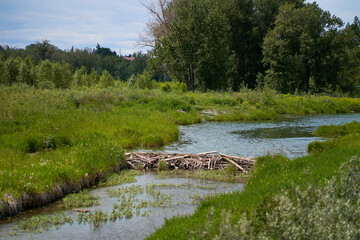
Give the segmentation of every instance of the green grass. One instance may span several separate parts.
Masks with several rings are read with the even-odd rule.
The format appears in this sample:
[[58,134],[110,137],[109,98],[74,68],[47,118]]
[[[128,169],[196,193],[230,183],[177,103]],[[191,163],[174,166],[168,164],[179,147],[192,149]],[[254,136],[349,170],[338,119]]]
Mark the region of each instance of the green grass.
[[177,140],[179,135],[178,124],[201,123],[204,119],[222,121],[276,119],[281,114],[300,114],[350,112],[360,112],[360,99],[280,95],[268,90],[261,92],[247,90],[240,93],[220,93],[216,92],[200,93],[185,93],[178,91],[145,90],[128,88],[123,84],[119,84],[115,87],[105,88],[84,88],[61,90],[42,90],[21,85],[0,88],[0,200],[18,200],[21,195],[40,195],[64,184],[76,184],[85,179],[93,183],[98,179],[106,177],[116,169],[127,167],[123,157],[123,151],[138,147],[152,147],[161,146]]
[[[323,185],[327,179],[331,179],[336,174],[342,163],[349,161],[354,156],[360,156],[360,138],[359,133],[352,133],[340,138],[329,142],[337,142],[326,150],[319,153],[291,160],[281,156],[265,156],[259,158],[244,191],[220,196],[208,201],[204,201],[193,215],[182,217],[176,217],[166,221],[165,225],[147,238],[150,239],[188,239],[190,233],[206,228],[208,212],[213,211],[212,222],[215,226],[213,230],[215,235],[219,233],[219,226],[222,221],[222,214],[225,210],[231,212],[233,224],[241,218],[243,212],[254,219],[255,231],[259,231],[266,226],[266,213],[271,209],[273,198],[277,195],[296,186],[304,189],[310,185]],[[350,123],[359,127],[360,123]]]

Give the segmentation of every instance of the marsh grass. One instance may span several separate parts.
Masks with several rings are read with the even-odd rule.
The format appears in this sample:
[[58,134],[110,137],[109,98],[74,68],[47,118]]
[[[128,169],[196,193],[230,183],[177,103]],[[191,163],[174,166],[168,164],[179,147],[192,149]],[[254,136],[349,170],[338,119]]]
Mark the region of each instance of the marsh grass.
[[83,186],[88,186],[107,176],[116,169],[127,167],[123,157],[124,149],[131,149],[137,147],[152,147],[161,146],[177,140],[179,135],[178,124],[191,124],[203,121],[203,111],[218,113],[204,118],[208,120],[226,121],[276,119],[281,114],[304,114],[321,113],[360,112],[360,99],[281,95],[269,91],[260,92],[248,90],[237,93],[220,93],[216,92],[200,93],[189,93],[175,90],[166,92],[159,89],[145,90],[125,87],[124,83],[116,87],[100,88],[89,88],[41,90],[23,85],[15,85],[8,87],[0,87],[0,178],[0,199],[4,202],[19,200],[22,195],[35,196],[56,190],[61,186],[72,185],[87,182]]
[[126,183],[132,183],[137,181],[136,178],[136,176],[138,176],[142,174],[141,171],[135,170],[122,170],[121,172],[113,174],[101,181],[97,186],[98,187],[105,187],[123,184]]
[[168,171],[158,172],[157,176],[156,177],[160,179],[165,178],[173,177],[186,178],[190,178],[206,180],[210,180],[224,182],[234,182],[245,183],[247,180],[249,176],[246,174],[240,173],[235,170],[235,172],[231,170],[229,172],[230,167],[229,169],[219,170],[197,170],[193,171],[183,170],[178,170]]

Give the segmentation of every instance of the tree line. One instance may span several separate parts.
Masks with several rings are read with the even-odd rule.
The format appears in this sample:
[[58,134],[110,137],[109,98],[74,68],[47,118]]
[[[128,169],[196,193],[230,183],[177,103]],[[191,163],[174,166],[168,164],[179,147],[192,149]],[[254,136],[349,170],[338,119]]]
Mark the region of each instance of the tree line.
[[238,90],[243,86],[250,88],[259,88],[268,87],[284,93],[304,92],[302,93],[337,92],[359,94],[360,88],[360,21],[356,16],[354,22],[345,25],[341,19],[323,10],[315,3],[306,3],[302,0],[231,0],[227,1],[215,0],[158,0],[145,5],[152,17],[140,40],[141,44],[153,47],[149,59],[149,69],[166,76],[186,83],[189,90]]
[[24,49],[7,46],[0,46],[0,84],[9,85],[15,83],[24,83],[35,86],[51,88],[55,87],[60,88],[67,88],[73,86],[91,86],[89,85],[100,83],[100,78],[104,75],[103,79],[120,79],[126,81],[130,76],[142,73],[147,68],[147,55],[140,52],[131,55],[135,59],[132,61],[126,60],[123,56],[119,56],[109,48],[101,47],[98,43],[95,49],[86,48],[82,49],[78,49],[62,50],[50,43],[49,39],[44,41],[28,45]]

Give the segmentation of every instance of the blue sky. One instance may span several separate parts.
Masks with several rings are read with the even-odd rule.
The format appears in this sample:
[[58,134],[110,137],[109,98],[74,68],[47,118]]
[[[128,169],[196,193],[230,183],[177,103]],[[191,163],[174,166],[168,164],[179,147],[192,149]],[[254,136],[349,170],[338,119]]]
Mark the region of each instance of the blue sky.
[[[73,46],[76,48],[82,48],[86,47],[95,48],[97,43],[105,47],[109,47],[113,50],[119,52],[120,48],[122,54],[128,54],[137,51],[147,51],[135,46],[138,39],[138,35],[142,32],[149,16],[146,10],[139,2],[144,0],[0,0],[0,45],[7,44],[11,46],[24,48],[25,46],[35,42],[47,39],[53,44],[62,49],[69,49]],[[317,0],[318,4],[324,9],[340,17],[346,22],[352,22],[356,15],[360,16],[360,0]],[[306,2],[314,2],[310,0]]]

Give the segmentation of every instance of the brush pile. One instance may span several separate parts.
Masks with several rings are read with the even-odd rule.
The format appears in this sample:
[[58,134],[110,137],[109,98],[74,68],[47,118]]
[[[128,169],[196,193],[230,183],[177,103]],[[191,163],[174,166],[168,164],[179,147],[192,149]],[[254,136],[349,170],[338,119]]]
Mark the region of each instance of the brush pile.
[[125,156],[127,162],[131,168],[136,169],[148,169],[157,168],[162,161],[167,164],[168,168],[173,169],[184,169],[188,170],[205,169],[224,169],[230,164],[234,165],[237,169],[239,171],[247,173],[255,163],[256,158],[246,157],[232,156],[221,154],[217,152],[212,152],[193,154],[164,153],[152,153],[148,152],[138,153],[133,152],[131,153],[126,153]]

